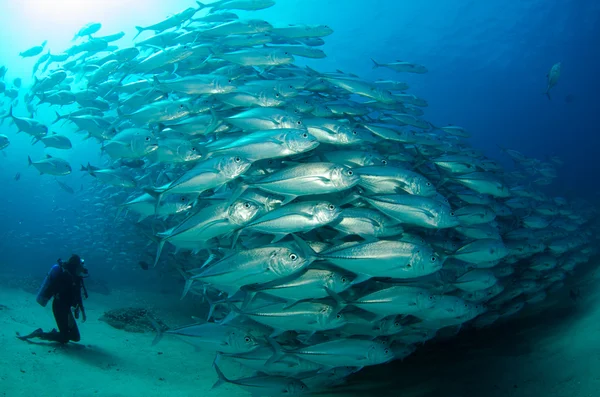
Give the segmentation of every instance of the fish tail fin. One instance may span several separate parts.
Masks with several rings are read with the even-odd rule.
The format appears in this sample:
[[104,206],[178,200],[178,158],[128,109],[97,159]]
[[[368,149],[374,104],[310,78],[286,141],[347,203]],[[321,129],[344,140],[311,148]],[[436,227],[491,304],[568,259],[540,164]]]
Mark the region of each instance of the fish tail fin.
[[31,166],[33,163],[30,156],[28,154],[28,166]]
[[285,351],[284,353],[281,347],[273,338],[267,337],[268,342],[274,350],[274,354],[266,361],[265,366],[268,366],[276,362],[286,355]]
[[212,387],[212,389],[213,389],[220,386],[224,383],[230,383],[230,380],[226,378],[226,377],[220,369],[218,365],[219,357],[221,356],[217,355],[213,363],[213,366],[218,376],[218,379]]
[[198,6],[198,10],[201,10],[207,7],[208,6],[203,3],[199,1],[196,1],[196,3]]
[[372,68],[375,69],[381,67],[381,64],[376,61],[372,58],[371,59],[373,63],[374,64]]
[[147,318],[155,330],[156,331],[156,335],[152,342],[152,346],[155,346],[162,339],[163,333],[161,328],[159,324],[153,319],[149,316],[147,314]]
[[192,278],[188,278],[185,283],[184,288],[181,295],[180,300],[183,300],[187,295],[191,288],[194,281]]
[[137,31],[137,33],[132,40],[134,40],[145,30],[144,28],[139,26],[135,26],[135,28]]
[[155,259],[154,264],[153,266],[156,267],[156,265],[157,265],[163,249],[165,244],[166,240],[165,238],[161,238],[158,242],[157,250]]
[[340,295],[331,289],[327,287],[325,287],[325,289],[327,293],[331,298],[335,300],[336,304],[336,306],[335,307],[338,313],[345,308],[349,304],[347,301],[340,297]]
[[65,118],[66,117],[59,114],[61,113],[57,113],[59,112],[55,110],[56,118],[51,124],[54,124],[61,120]]
[[549,100],[551,100],[551,97],[549,91],[548,91],[544,93],[548,99]]

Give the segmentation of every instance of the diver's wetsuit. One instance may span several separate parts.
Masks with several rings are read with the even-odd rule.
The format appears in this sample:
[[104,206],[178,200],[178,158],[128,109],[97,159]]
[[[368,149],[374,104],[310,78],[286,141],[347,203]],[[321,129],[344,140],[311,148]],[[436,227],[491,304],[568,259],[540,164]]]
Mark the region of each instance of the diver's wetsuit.
[[78,307],[83,308],[81,290],[83,287],[81,277],[76,277],[65,271],[62,271],[53,281],[49,287],[54,298],[52,305],[53,312],[59,331],[45,332],[39,335],[40,339],[65,343],[72,341],[76,342],[80,341],[80,334],[74,317],[71,311],[71,307]]

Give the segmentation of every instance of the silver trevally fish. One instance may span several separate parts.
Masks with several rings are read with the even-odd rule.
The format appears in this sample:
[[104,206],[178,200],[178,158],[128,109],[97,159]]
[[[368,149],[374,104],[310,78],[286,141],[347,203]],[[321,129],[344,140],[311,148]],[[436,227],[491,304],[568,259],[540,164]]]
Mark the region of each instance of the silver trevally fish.
[[255,284],[261,284],[289,276],[302,270],[315,260],[312,250],[304,248],[305,243],[296,237],[295,242],[282,242],[261,247],[236,252],[212,264],[201,272],[193,276],[191,280],[197,280],[214,285],[231,295],[239,290],[243,286]]
[[381,364],[390,361],[394,358],[393,354],[387,347],[380,343],[374,341],[346,338],[339,339],[291,350],[283,350],[275,344],[276,353],[271,361],[275,362],[279,356],[286,354],[291,354],[299,357],[322,365],[326,367],[334,367],[347,366],[360,367]]
[[382,67],[388,68],[397,72],[405,72],[412,73],[423,74],[428,72],[427,68],[421,65],[415,64],[409,62],[399,61],[388,63],[384,63],[378,62],[373,59],[371,59],[373,63],[373,68],[377,68]]
[[213,389],[224,383],[229,383],[234,384],[248,391],[256,396],[293,396],[305,394],[309,392],[308,388],[301,380],[295,379],[285,376],[268,375],[266,374],[253,376],[253,377],[234,380],[228,379],[222,372],[215,361],[214,366],[219,379],[213,386]]
[[351,287],[352,278],[343,272],[321,269],[309,269],[298,276],[290,280],[287,279],[279,280],[269,283],[252,287],[251,291],[264,293],[287,300],[290,306],[298,302],[303,300],[325,298],[329,297],[327,290],[333,291],[335,293],[340,293]]
[[254,131],[243,136],[238,139],[223,146],[217,146],[213,152],[217,154],[232,153],[236,153],[244,157],[253,162],[264,159],[273,159],[285,157],[302,153],[309,151],[317,147],[319,143],[311,134],[304,130],[298,129],[288,129],[286,128],[261,131]]
[[433,249],[427,246],[401,241],[381,240],[359,243],[355,242],[344,243],[320,253],[318,257],[346,270],[358,275],[354,283],[361,282],[373,277],[387,277],[404,279],[419,277],[434,273],[441,269],[443,262]]
[[46,158],[35,162],[28,156],[28,162],[29,166],[34,166],[40,173],[40,175],[46,174],[58,176],[64,176],[70,174],[72,170],[70,164],[66,161],[62,159],[53,157],[49,155],[46,155]]
[[[243,226],[260,214],[261,208],[258,204],[250,200],[240,199],[230,204],[226,202],[207,206],[197,213],[192,215],[179,224],[163,232],[157,234],[158,239],[158,245],[156,257],[154,265],[156,265],[160,256],[165,243],[168,242],[176,247],[177,250],[184,249],[190,250],[194,253],[206,248],[211,240],[217,237],[228,234]],[[174,195],[169,195],[164,199],[168,202],[170,201],[169,197]],[[160,201],[158,209],[162,205],[162,200]]]
[[340,192],[351,188],[359,182],[359,178],[350,168],[331,163],[320,163],[304,163],[284,168],[254,182],[248,183],[248,186],[258,188],[262,190],[284,196],[286,196],[286,203],[299,196]]
[[394,286],[382,289],[363,296],[351,302],[352,305],[376,314],[381,317],[392,315],[408,315],[416,313],[431,307],[435,304],[436,297],[426,289],[417,287],[407,286]]
[[446,204],[432,198],[410,195],[382,195],[363,197],[364,200],[386,215],[403,223],[428,228],[436,228],[438,229],[456,227],[460,224],[451,208]]
[[193,345],[213,351],[233,354],[250,352],[258,348],[260,345],[256,339],[245,329],[233,326],[207,322],[185,326],[168,330],[166,333],[180,337]]
[[87,172],[92,176],[99,181],[104,184],[121,187],[129,188],[133,188],[137,186],[136,180],[130,176],[130,175],[119,170],[109,168],[105,169],[101,169],[93,166],[88,163],[88,166],[81,165],[81,171]]
[[161,187],[144,189],[148,193],[159,198],[165,194],[186,193],[195,193],[199,194],[208,189],[216,188],[238,177],[250,168],[251,162],[246,159],[236,155],[224,155],[214,157],[198,163],[190,170],[171,182]]
[[256,232],[274,235],[273,243],[279,241],[291,233],[306,232],[328,224],[336,220],[340,215],[340,208],[327,201],[303,201],[301,202],[288,204],[272,211],[254,220],[245,226],[240,232]]
[[550,91],[557,83],[560,77],[561,73],[561,63],[559,62],[552,66],[550,70],[546,76],[547,78],[547,88],[545,94],[548,98],[549,100],[550,98],[551,100]]
[[69,138],[63,135],[53,134],[48,136],[42,137],[40,140],[46,148],[67,149],[72,149],[72,144]]
[[103,145],[103,149],[112,159],[125,158],[138,158],[146,155],[158,149],[158,143],[156,138],[150,130],[139,128],[129,128],[120,132],[115,136]]

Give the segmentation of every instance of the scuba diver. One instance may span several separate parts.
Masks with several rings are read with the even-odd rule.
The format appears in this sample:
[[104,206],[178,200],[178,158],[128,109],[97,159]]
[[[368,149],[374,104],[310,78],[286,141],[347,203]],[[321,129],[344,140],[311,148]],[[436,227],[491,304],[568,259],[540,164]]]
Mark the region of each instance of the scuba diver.
[[25,336],[17,335],[18,339],[25,340],[36,338],[48,341],[53,341],[65,344],[71,341],[76,342],[80,341],[80,334],[75,319],[79,319],[80,312],[82,321],[86,322],[86,313],[83,305],[82,292],[87,300],[88,295],[82,279],[88,275],[88,271],[84,264],[84,260],[74,253],[66,263],[59,259],[49,272],[40,289],[36,301],[45,308],[49,300],[53,297],[52,309],[58,328],[46,333],[40,328]]

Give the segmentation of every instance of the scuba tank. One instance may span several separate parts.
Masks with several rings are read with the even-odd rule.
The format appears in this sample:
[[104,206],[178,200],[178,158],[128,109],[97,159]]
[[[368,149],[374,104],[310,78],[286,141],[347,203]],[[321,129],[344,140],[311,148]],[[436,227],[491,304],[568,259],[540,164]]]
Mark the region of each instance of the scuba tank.
[[56,278],[62,271],[62,261],[59,259],[57,264],[53,265],[52,267],[46,276],[39,290],[37,295],[36,300],[41,306],[45,307],[50,299],[52,298],[52,292],[49,287],[53,283]]

